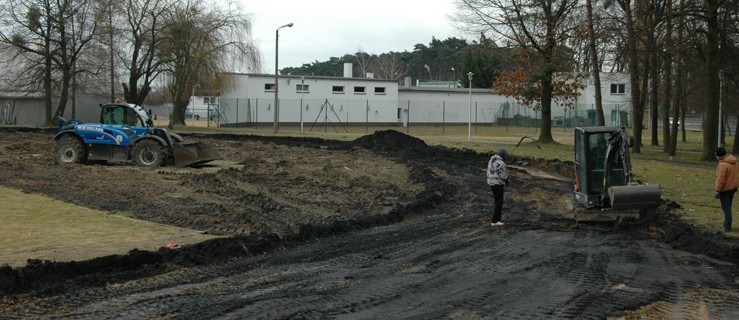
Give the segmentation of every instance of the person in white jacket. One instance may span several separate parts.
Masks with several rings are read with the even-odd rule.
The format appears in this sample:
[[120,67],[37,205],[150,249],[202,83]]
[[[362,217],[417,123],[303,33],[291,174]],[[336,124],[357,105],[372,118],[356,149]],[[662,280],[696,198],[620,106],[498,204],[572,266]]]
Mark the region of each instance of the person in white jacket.
[[502,210],[504,198],[504,187],[509,184],[509,180],[507,168],[505,161],[505,158],[509,155],[505,149],[501,149],[498,153],[493,155],[488,162],[487,175],[487,183],[490,187],[493,194],[494,202],[494,208],[491,226],[501,226],[505,223],[501,222],[502,216]]

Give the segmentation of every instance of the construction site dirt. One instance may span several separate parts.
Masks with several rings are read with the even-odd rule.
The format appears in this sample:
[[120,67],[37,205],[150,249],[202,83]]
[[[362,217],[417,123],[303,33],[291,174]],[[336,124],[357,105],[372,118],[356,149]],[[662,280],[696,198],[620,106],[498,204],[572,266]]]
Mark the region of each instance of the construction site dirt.
[[55,165],[52,156],[54,130],[2,128],[0,132],[0,185],[99,210],[126,212],[134,218],[225,235],[193,245],[149,251],[133,249],[126,255],[105,256],[86,261],[31,261],[23,267],[0,266],[0,318],[145,319],[149,318],[294,319],[353,318],[469,319],[500,318],[532,319],[555,318],[739,319],[739,248],[719,235],[702,234],[673,215],[670,202],[644,213],[639,220],[616,223],[578,223],[572,219],[571,163],[517,157],[511,149],[511,185],[505,189],[504,226],[491,227],[492,196],[484,177],[489,154],[428,145],[421,140],[395,131],[381,131],[349,141],[301,138],[214,134],[185,135],[186,141],[202,141],[221,153],[223,160],[197,168],[145,168],[126,163]]

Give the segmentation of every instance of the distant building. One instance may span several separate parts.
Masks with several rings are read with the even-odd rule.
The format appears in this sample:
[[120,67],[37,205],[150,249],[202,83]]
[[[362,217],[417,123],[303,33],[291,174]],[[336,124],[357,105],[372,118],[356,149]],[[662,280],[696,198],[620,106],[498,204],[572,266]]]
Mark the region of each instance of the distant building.
[[463,88],[463,87],[459,81],[422,81],[418,80],[416,84],[417,87],[441,88]]
[[[403,126],[411,124],[466,124],[471,121],[478,124],[500,124],[497,120],[532,119],[526,123],[536,122],[540,117],[538,112],[529,107],[518,104],[514,99],[498,95],[490,89],[464,88],[457,87],[454,82],[418,82],[416,86],[411,86],[411,80],[406,78],[402,86],[395,80],[352,77],[345,66],[345,77],[333,77],[282,75],[278,76],[279,111],[278,122],[285,125],[301,124],[322,125],[328,123],[341,123],[349,125],[394,125]],[[222,92],[219,99],[221,123],[244,125],[266,125],[274,122],[275,86],[275,76],[266,74],[234,74],[234,87]],[[626,79],[619,74],[603,76],[603,101],[608,125],[621,124],[629,105]],[[574,123],[580,125],[590,125],[594,123],[594,90],[590,81],[580,97],[575,108],[566,110],[553,104],[553,119],[556,125],[570,125]],[[203,102],[207,99],[212,102],[215,97],[202,97]],[[201,98],[195,98],[202,111]]]
[[[365,125],[406,126],[415,124],[436,125],[460,125],[469,123],[495,125],[518,125],[535,126],[539,124],[540,113],[533,108],[519,104],[515,99],[498,95],[490,89],[461,88],[454,82],[417,82],[415,87],[409,77],[402,81],[351,77],[351,65],[346,65],[343,77],[304,76],[282,75],[278,76],[279,109],[278,122],[285,125],[321,126],[338,124],[358,126]],[[275,76],[270,74],[233,74],[233,85],[216,95],[191,97],[191,103],[186,112],[186,119],[200,118],[215,121],[221,125],[246,126],[271,126],[275,119]],[[39,93],[27,94],[0,92],[0,124],[41,125],[45,119],[43,96]],[[606,125],[628,125],[628,115],[630,111],[628,75],[621,74],[602,74],[602,91]],[[594,88],[590,80],[572,109],[566,109],[555,104],[552,108],[553,126],[591,125],[595,123]],[[78,95],[75,118],[87,121],[99,121],[99,103],[105,103],[110,98],[85,95]],[[171,106],[143,106],[159,120],[167,119],[171,113]],[[70,100],[64,116],[72,117]]]
[[44,96],[37,92],[4,92],[0,91],[0,125],[20,125],[35,124],[42,125],[45,121]]

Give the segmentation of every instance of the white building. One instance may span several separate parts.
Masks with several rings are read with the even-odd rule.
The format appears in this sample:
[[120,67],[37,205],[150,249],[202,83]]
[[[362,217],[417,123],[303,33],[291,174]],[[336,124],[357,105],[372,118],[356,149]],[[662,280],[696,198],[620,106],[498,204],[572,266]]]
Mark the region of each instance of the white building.
[[[431,83],[429,87],[419,81],[415,87],[408,77],[401,86],[396,80],[351,77],[351,63],[344,67],[344,77],[302,76],[279,75],[279,110],[278,119],[280,124],[309,126],[344,125],[362,126],[366,125],[405,126],[416,124],[431,125],[501,124],[538,126],[540,114],[531,108],[517,103],[515,99],[497,95],[489,89],[474,89],[447,87]],[[223,90],[219,96],[195,96],[187,110],[186,119],[196,118],[214,120],[213,125],[250,126],[272,126],[275,118],[275,76],[267,74],[233,74],[234,79],[232,88]],[[603,101],[606,125],[626,125],[630,109],[628,75],[623,73],[601,75]],[[0,93],[0,124],[44,124],[43,102],[41,95],[21,96],[16,94]],[[554,126],[588,125],[595,122],[594,89],[590,79],[573,109],[567,109],[553,104],[552,117]],[[98,103],[107,101],[106,97],[83,96],[78,98],[76,118],[88,121],[98,121],[99,115]],[[159,119],[167,119],[171,111],[171,106],[146,106]],[[71,107],[68,107],[64,117],[71,117]]]
[[45,120],[44,96],[36,92],[4,92],[0,91],[0,125],[10,125],[43,124]]
[[[440,125],[447,124],[466,124],[470,121],[477,124],[501,124],[499,120],[511,121],[515,119],[517,125],[538,123],[541,114],[529,107],[518,104],[514,99],[498,95],[489,89],[477,89],[411,86],[411,80],[407,79],[402,86],[397,81],[351,77],[350,63],[345,69],[345,77],[300,76],[282,75],[278,77],[279,110],[277,117],[280,124],[291,125],[301,124],[314,126],[330,124],[357,125],[393,125],[404,126],[412,124]],[[275,102],[274,75],[260,74],[234,74],[234,87],[221,93],[219,115],[221,124],[258,126],[273,124],[275,117],[274,106]],[[604,74],[601,81],[606,125],[625,125],[629,108],[628,74]],[[595,122],[594,88],[591,79],[573,108],[566,109],[555,104],[552,111],[555,126],[589,125]],[[206,99],[212,103],[216,97],[200,97],[196,101]]]
[[[606,125],[611,126],[620,126],[625,125],[630,121],[629,116],[631,113],[629,75],[628,73],[600,73],[601,89],[601,101],[603,106]],[[575,114],[581,117],[593,120],[595,119],[595,89],[592,77],[587,79],[586,87],[578,98],[575,110]]]

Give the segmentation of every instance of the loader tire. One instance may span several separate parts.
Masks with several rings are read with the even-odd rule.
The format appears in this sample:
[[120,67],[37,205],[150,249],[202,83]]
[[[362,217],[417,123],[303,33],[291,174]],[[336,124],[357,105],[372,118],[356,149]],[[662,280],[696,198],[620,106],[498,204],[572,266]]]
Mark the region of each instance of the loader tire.
[[168,159],[168,152],[166,148],[157,141],[153,140],[145,140],[138,143],[133,147],[132,154],[132,158],[136,165],[151,167],[158,167],[166,165],[167,157]]
[[87,152],[84,144],[78,137],[70,135],[57,140],[54,149],[54,162],[59,165],[66,164],[85,163],[87,159]]

